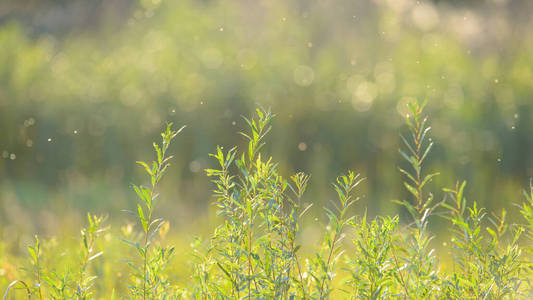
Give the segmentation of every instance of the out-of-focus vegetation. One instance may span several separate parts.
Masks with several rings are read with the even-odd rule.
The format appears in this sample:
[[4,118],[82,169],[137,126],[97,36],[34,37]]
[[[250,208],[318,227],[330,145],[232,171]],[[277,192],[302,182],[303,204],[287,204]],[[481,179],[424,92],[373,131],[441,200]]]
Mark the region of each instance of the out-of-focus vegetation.
[[189,228],[210,228],[214,222],[214,210],[210,204],[212,185],[202,170],[214,167],[207,155],[217,146],[243,145],[245,141],[234,133],[245,123],[240,115],[247,115],[258,106],[272,109],[278,117],[264,150],[279,162],[279,172],[286,175],[301,171],[312,174],[306,199],[316,204],[310,213],[319,215],[321,206],[334,197],[328,182],[347,169],[355,169],[368,179],[360,188],[362,206],[368,208],[368,215],[397,213],[398,209],[389,200],[408,198],[396,167],[400,162],[398,133],[408,112],[405,104],[416,99],[427,99],[436,145],[427,167],[442,172],[431,184],[435,187],[454,186],[457,177],[469,181],[468,198],[493,211],[520,201],[520,191],[533,174],[533,43],[532,3],[528,1],[422,1],[400,0],[352,1],[114,1],[1,1],[0,6],[0,218],[0,255],[24,252],[34,233],[49,235],[80,226],[87,211],[115,214],[132,204],[135,196],[129,185],[142,175],[132,162],[148,156],[150,143],[167,121],[188,126],[173,149],[173,167],[162,184],[162,214],[185,235],[177,237],[180,245],[190,240]]

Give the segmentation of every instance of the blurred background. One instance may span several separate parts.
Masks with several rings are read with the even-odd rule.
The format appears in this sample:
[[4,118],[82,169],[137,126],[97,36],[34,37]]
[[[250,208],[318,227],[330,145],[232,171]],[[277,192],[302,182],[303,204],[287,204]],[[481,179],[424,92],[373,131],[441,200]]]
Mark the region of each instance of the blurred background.
[[169,121],[177,127],[188,125],[169,151],[176,156],[162,186],[159,213],[167,218],[178,232],[188,228],[212,228],[214,223],[211,191],[213,187],[203,170],[217,165],[208,155],[218,146],[244,145],[244,139],[236,133],[246,126],[241,116],[251,116],[256,107],[270,108],[277,115],[264,152],[280,163],[280,172],[287,176],[301,170],[312,175],[305,201],[315,203],[314,215],[322,215],[321,207],[334,197],[330,183],[342,172],[352,169],[368,178],[359,190],[362,200],[354,213],[393,214],[400,212],[390,200],[407,198],[400,174],[399,133],[405,131],[406,102],[427,99],[433,138],[436,144],[426,170],[442,172],[431,187],[438,200],[444,196],[440,188],[454,186],[457,180],[468,180],[467,196],[490,209],[512,208],[533,175],[533,2],[526,0],[417,1],[411,0],[217,1],[119,0],[0,0],[0,239],[26,247],[34,232],[49,236],[69,224],[80,225],[87,211],[110,214],[111,223],[123,224],[124,214],[119,211],[133,207],[136,198],[130,184],[145,182],[144,174],[134,161],[153,158],[151,144]]

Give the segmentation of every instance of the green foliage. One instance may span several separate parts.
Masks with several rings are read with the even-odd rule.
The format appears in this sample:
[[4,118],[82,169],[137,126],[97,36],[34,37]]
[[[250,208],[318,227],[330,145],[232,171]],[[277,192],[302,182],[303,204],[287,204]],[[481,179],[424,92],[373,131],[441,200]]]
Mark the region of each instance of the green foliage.
[[412,169],[407,171],[400,167],[399,170],[408,179],[403,183],[406,188],[412,195],[414,199],[413,203],[406,201],[399,201],[398,204],[405,206],[413,218],[417,228],[421,231],[425,230],[427,223],[427,219],[431,214],[435,207],[432,207],[434,196],[430,193],[426,198],[423,189],[438,173],[423,175],[423,164],[434,144],[429,137],[428,134],[431,129],[427,124],[428,118],[423,115],[423,110],[427,103],[426,101],[421,105],[417,102],[408,104],[412,119],[409,114],[405,120],[410,132],[408,140],[402,135],[400,135],[406,150],[399,150],[402,156],[409,164]]
[[104,253],[103,251],[98,251],[96,247],[96,242],[98,238],[107,228],[103,227],[104,217],[88,214],[87,217],[89,226],[81,230],[81,236],[79,254],[77,261],[77,265],[69,266],[65,272],[59,272],[55,266],[43,266],[43,251],[40,239],[36,235],[34,244],[28,247],[30,267],[26,269],[28,276],[28,280],[16,280],[10,283],[3,298],[6,300],[11,288],[19,288],[25,291],[29,299],[78,299],[80,300],[93,299],[93,285],[98,276],[88,274],[89,265]]
[[413,218],[415,227],[408,226],[405,233],[401,235],[401,242],[393,246],[393,251],[402,254],[398,257],[394,253],[394,263],[398,269],[395,277],[398,283],[402,288],[400,295],[417,299],[434,297],[438,294],[439,278],[437,264],[433,249],[431,249],[430,243],[433,238],[427,230],[429,218],[437,207],[433,202],[434,196],[430,193],[426,196],[424,188],[438,173],[423,175],[423,164],[434,145],[428,135],[431,128],[427,125],[428,119],[423,113],[426,102],[421,105],[417,103],[409,103],[409,109],[411,114],[407,116],[406,121],[410,134],[408,140],[401,135],[400,136],[407,150],[400,150],[400,154],[409,164],[411,168],[409,172],[399,167],[400,172],[406,177],[404,185],[413,198],[412,202],[405,200],[396,202],[406,208]]
[[301,202],[309,177],[303,173],[294,174],[289,181],[278,174],[277,165],[273,163],[271,158],[263,160],[260,150],[264,144],[265,135],[271,130],[270,123],[273,117],[270,111],[257,110],[257,118],[245,119],[251,131],[241,133],[248,141],[247,150],[239,155],[235,147],[224,153],[221,147],[217,147],[217,153],[212,155],[218,162],[220,168],[205,170],[217,187],[215,191],[218,214],[223,217],[223,223],[216,229],[207,249],[200,268],[196,268],[198,280],[194,296],[200,298],[210,297],[223,298],[230,296],[237,299],[244,298],[277,298],[286,299],[296,297],[306,297],[306,288],[303,281],[302,270],[297,253],[300,248],[296,241],[300,220],[309,207],[303,207]]
[[135,185],[133,187],[138,197],[137,211],[131,212],[135,216],[142,229],[140,241],[133,241],[123,240],[129,245],[133,247],[138,255],[140,261],[130,260],[125,261],[131,267],[130,279],[128,286],[130,299],[172,299],[178,298],[178,292],[171,286],[166,273],[166,268],[169,262],[173,258],[175,247],[163,247],[154,245],[154,239],[160,228],[165,224],[165,220],[161,218],[154,218],[153,213],[158,197],[157,186],[165,172],[170,165],[169,161],[173,157],[167,155],[167,151],[172,141],[181,131],[184,127],[176,131],[172,130],[172,124],[168,124],[166,130],[161,134],[162,138],[161,144],[153,143],[156,159],[150,164],[140,161],[136,162],[142,166],[148,175],[150,184],[149,186]]
[[350,273],[350,277],[347,281],[346,293],[353,299],[378,299],[387,298],[393,296],[394,273],[399,271],[394,268],[395,261],[392,255],[394,235],[398,227],[398,217],[382,217],[368,222],[366,214],[362,219],[351,224],[356,234],[353,241],[355,248],[354,254],[348,259],[346,271]]
[[[516,225],[510,232],[510,227],[505,221],[507,211],[503,210],[501,216],[488,217],[484,209],[478,207],[477,202],[474,201],[471,207],[467,207],[464,195],[465,182],[456,185],[455,189],[443,189],[449,196],[452,202],[443,204],[450,214],[446,217],[452,225],[453,257],[454,271],[446,281],[445,293],[449,297],[457,299],[464,297],[470,299],[496,299],[509,298],[513,299],[521,295],[519,287],[525,279],[523,272],[527,264],[523,262],[522,250],[518,242],[524,228]],[[483,229],[485,221],[489,222],[488,226]]]
[[312,293],[312,298],[321,299],[328,298],[332,290],[331,284],[336,274],[336,266],[339,259],[344,252],[341,243],[345,236],[343,232],[345,227],[352,222],[353,217],[348,216],[348,209],[360,198],[354,198],[352,194],[353,189],[358,186],[361,181],[359,174],[355,175],[351,171],[346,175],[340,176],[333,185],[337,194],[338,200],[338,204],[333,203],[335,211],[325,208],[329,221],[325,231],[322,247],[322,251],[316,254],[312,263],[308,271],[311,275],[313,280],[314,293]]
[[[381,216],[370,220],[366,213],[358,215],[354,206],[359,199],[355,190],[363,181],[362,176],[351,171],[336,178],[332,187],[337,199],[324,208],[327,222],[320,225],[322,240],[314,247],[304,246],[306,217],[312,206],[305,201],[310,175],[299,172],[285,179],[273,159],[261,152],[274,117],[270,111],[258,109],[254,117],[245,119],[249,130],[240,133],[247,141],[243,151],[236,147],[225,150],[219,146],[211,156],[217,164],[216,168],[206,169],[207,176],[212,179],[218,225],[209,239],[195,238],[191,244],[193,250],[189,262],[189,278],[184,282],[177,282],[176,266],[171,263],[176,255],[183,255],[184,249],[166,245],[164,238],[169,223],[154,216],[158,201],[158,187],[170,164],[169,146],[181,130],[173,131],[171,123],[166,127],[160,144],[154,143],[155,159],[152,163],[138,162],[147,174],[149,184],[132,186],[138,198],[136,209],[131,211],[139,230],[123,231],[124,240],[135,256],[125,260],[127,268],[121,284],[105,291],[97,283],[108,279],[101,270],[108,268],[123,271],[116,263],[101,259],[110,252],[104,245],[113,245],[101,237],[108,228],[103,226],[105,218],[88,214],[88,227],[81,230],[80,246],[74,263],[61,264],[53,258],[54,240],[43,242],[38,238],[28,247],[29,261],[25,279],[10,281],[2,300],[17,296],[32,299],[208,299],[461,299],[527,299],[533,295],[531,258],[533,233],[533,183],[525,193],[525,201],[518,207],[526,223],[508,223],[505,209],[498,215],[490,214],[475,201],[470,203],[466,199],[466,182],[457,183],[453,189],[444,189],[444,201],[436,202],[430,190],[430,182],[438,173],[427,173],[423,167],[433,145],[429,137],[428,119],[424,115],[425,104],[412,103],[407,120],[408,138],[401,137],[405,148],[399,152],[410,168],[399,168],[405,179],[405,186],[410,199],[397,202],[408,211],[410,219],[402,222],[399,216]],[[432,243],[437,239],[428,226],[436,215],[441,215],[449,224],[452,244],[450,265],[441,264]]]
[[89,226],[90,227],[82,229],[81,233],[82,241],[82,246],[80,250],[80,264],[77,282],[77,287],[75,293],[77,299],[91,299],[92,294],[91,288],[95,279],[97,279],[97,276],[87,276],[87,268],[92,261],[105,253],[102,251],[96,252],[95,245],[97,238],[108,228],[103,228],[102,225],[104,218],[89,214],[87,215]]

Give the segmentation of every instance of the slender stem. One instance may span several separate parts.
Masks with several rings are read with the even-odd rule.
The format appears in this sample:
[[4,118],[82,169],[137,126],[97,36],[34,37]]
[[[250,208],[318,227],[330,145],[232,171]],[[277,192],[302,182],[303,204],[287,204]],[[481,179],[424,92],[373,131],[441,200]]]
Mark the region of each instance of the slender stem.
[[[148,257],[149,246],[148,241],[151,224],[152,208],[152,204],[149,209],[148,214],[147,222],[148,226],[146,230],[145,231],[144,242],[143,265],[143,299],[146,300],[147,294],[146,286],[146,282],[148,279],[147,269]],[[154,191],[157,183],[153,183],[151,191],[150,194],[150,198],[153,204],[154,195]],[[155,173],[155,176],[158,176],[161,168],[161,166],[160,165]]]
[[[147,228],[145,231],[144,242],[143,268],[143,300],[146,300],[147,294],[146,283],[149,279],[147,267],[148,267],[148,252],[150,248],[149,239],[149,235],[152,223],[153,204],[155,196],[155,192],[160,176],[163,166],[159,163],[157,169],[152,176],[156,177],[155,178],[154,182],[150,191],[150,198],[151,200],[150,207],[148,207]],[[164,143],[161,152],[161,156],[163,161],[165,158],[165,153],[169,143]]]
[[28,299],[31,300],[32,296],[32,291],[31,291],[29,286],[23,281],[19,280],[15,280],[9,284],[3,297],[2,296],[2,300],[8,299],[7,298],[7,297],[11,289],[12,288],[17,284],[19,284],[23,286],[21,289],[25,289]]
[[[290,243],[290,250],[292,258],[293,258],[296,263],[298,274],[300,281],[300,287],[301,285],[303,299],[305,300],[306,298],[305,288],[303,282],[303,278],[301,270],[301,268],[297,254],[295,252],[295,239],[296,229],[295,229],[292,237]],[[288,274],[290,277],[291,270],[289,265],[289,269]]]
[[304,285],[303,280],[303,278],[299,261],[298,257],[296,253],[293,253],[295,261],[296,261],[297,268],[300,281],[300,283],[302,291],[302,295],[304,300],[307,299]]
[[399,265],[395,250],[394,246],[391,239],[389,239],[390,244],[391,242],[392,257],[393,255],[394,262],[398,271],[402,287],[404,288],[406,295],[405,299],[409,297],[409,294],[407,286],[401,270]]
[[[298,274],[300,281],[300,287],[301,285],[303,299],[305,300],[308,298],[307,297],[303,280],[299,259],[294,249],[295,249],[295,244],[297,229],[300,214],[297,214],[297,219],[293,220],[295,224],[294,227],[294,233],[291,242],[291,252],[293,256],[297,266]],[[301,204],[303,191],[299,185],[298,190],[296,212],[300,213],[299,212],[298,208],[299,209]]]
[[[248,253],[247,257],[248,261],[248,296],[250,299],[251,295],[251,286],[253,270],[252,257],[252,245],[253,223],[253,214],[254,216],[253,207],[250,203],[250,209],[248,212],[248,221],[249,225],[248,236]],[[255,189],[253,191],[253,197],[248,191],[247,196],[249,200],[250,201],[255,201],[257,194],[256,196]],[[259,290],[256,280],[253,280],[254,284],[255,284],[256,290]]]
[[[227,204],[230,207],[229,212],[230,216],[230,220],[234,220],[235,209],[236,205],[235,204],[235,200],[230,196],[228,192],[230,189],[230,185],[227,178],[229,177],[226,165],[224,162],[221,166],[222,168],[222,173],[220,176],[221,180],[224,185],[224,192],[223,196]],[[230,278],[232,282],[232,291],[233,297],[240,298],[238,284],[236,280],[232,278]],[[230,248],[231,253],[230,257],[235,258],[235,252],[234,248]],[[229,243],[232,243],[233,239],[231,234],[228,239]],[[230,269],[235,269],[232,265]],[[238,260],[237,263],[238,266]]]
[[[338,232],[336,231],[334,235],[334,239],[333,240],[332,245],[329,252],[327,262],[328,270],[330,266],[330,264],[331,258],[334,251],[337,240],[337,238]],[[326,277],[324,277],[321,284],[320,289],[320,299],[323,299],[323,289],[326,279]],[[342,215],[341,218],[342,220]],[[326,276],[328,275],[327,273]]]
[[146,298],[146,289],[147,271],[147,258],[148,244],[147,246],[148,240],[148,235],[146,231],[145,234],[145,240],[144,245],[145,245],[144,249],[143,266],[143,299],[145,300]]
[[94,240],[92,238],[89,242],[87,249],[87,253],[85,253],[82,262],[80,269],[79,277],[78,282],[78,288],[77,295],[78,293],[78,298],[81,299],[81,297],[84,293],[81,289],[82,284],[87,266],[88,265],[89,253],[88,251],[92,248],[94,244]]
[[36,261],[37,273],[38,291],[39,295],[39,299],[42,300],[43,298],[41,288],[41,278],[40,267],[39,260],[40,262],[39,256],[40,246],[39,249],[37,249]]
[[248,298],[251,299],[251,286],[252,266],[251,256],[252,246],[252,216],[250,215],[249,223],[248,246],[249,246],[248,251]]

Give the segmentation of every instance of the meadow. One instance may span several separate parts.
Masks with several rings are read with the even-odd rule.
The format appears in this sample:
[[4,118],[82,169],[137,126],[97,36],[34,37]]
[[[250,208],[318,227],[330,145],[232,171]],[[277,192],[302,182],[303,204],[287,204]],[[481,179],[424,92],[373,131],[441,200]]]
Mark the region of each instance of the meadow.
[[[466,181],[458,182],[454,187],[441,189],[446,193],[444,199],[436,199],[427,186],[439,173],[425,170],[424,163],[430,156],[433,145],[428,118],[423,111],[426,104],[414,103],[408,104],[410,113],[406,118],[407,133],[400,135],[404,145],[399,153],[406,162],[398,170],[410,195],[409,199],[394,202],[409,213],[409,219],[400,220],[399,216],[379,216],[369,219],[364,209],[353,209],[358,200],[358,186],[364,183],[364,177],[350,170],[335,179],[332,186],[338,197],[323,209],[328,221],[320,226],[323,231],[322,242],[312,247],[302,247],[300,240],[304,239],[302,221],[312,204],[306,204],[305,199],[309,175],[301,172],[285,177],[278,172],[276,162],[262,151],[265,137],[271,129],[273,113],[258,108],[253,118],[244,118],[249,128],[239,133],[247,140],[247,147],[225,149],[219,146],[210,156],[218,162],[218,168],[204,170],[212,180],[219,223],[210,237],[197,237],[191,244],[192,251],[183,251],[183,245],[176,246],[164,239],[171,226],[157,212],[159,197],[158,186],[171,164],[172,156],[169,152],[172,142],[185,127],[175,130],[171,123],[161,134],[161,141],[153,143],[155,159],[150,162],[137,161],[148,177],[144,184],[132,185],[138,199],[137,207],[124,211],[131,215],[136,225],[122,228],[122,232],[108,228],[105,218],[88,213],[87,226],[81,230],[78,247],[64,243],[62,239],[42,240],[36,235],[28,250],[25,268],[7,275],[18,278],[9,283],[2,299],[117,299],[371,299],[395,298],[406,299],[526,299],[533,296],[531,258],[533,231],[533,183],[524,192],[524,199],[516,204],[523,220],[510,222],[506,218],[506,211],[490,212],[465,198]],[[437,236],[427,227],[434,218],[444,218],[448,223],[450,260],[444,263],[433,247]],[[176,256],[188,256],[187,267],[171,262]],[[108,231],[122,243],[110,243]],[[104,259],[108,252],[121,259]],[[175,268],[189,271],[181,277]]]
[[4,299],[409,299],[530,299],[533,295],[531,284],[533,143],[533,2],[526,0],[271,0],[267,1],[171,0],[4,0],[0,2],[0,296]]

